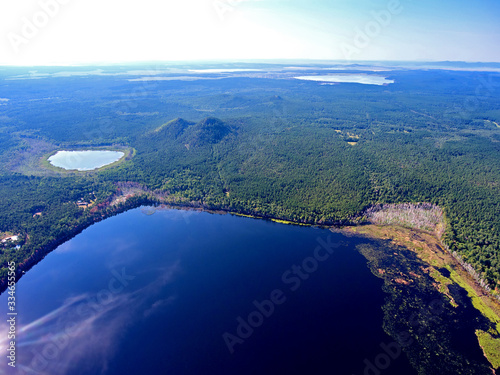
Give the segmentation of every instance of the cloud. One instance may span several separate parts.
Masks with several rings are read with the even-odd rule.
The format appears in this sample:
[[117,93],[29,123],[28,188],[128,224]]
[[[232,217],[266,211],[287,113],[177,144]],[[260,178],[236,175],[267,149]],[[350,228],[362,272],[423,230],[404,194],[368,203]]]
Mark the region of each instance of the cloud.
[[[157,269],[159,275],[155,280],[143,287],[132,291],[132,285],[125,286],[123,290],[114,292],[107,288],[95,293],[85,293],[69,297],[58,307],[32,322],[17,325],[16,341],[18,350],[17,365],[20,374],[55,375],[71,373],[71,369],[76,367],[85,370],[85,365],[90,363],[93,367],[87,372],[91,373],[95,367],[105,370],[117,349],[127,326],[131,325],[145,317],[162,311],[160,310],[175,301],[175,297],[160,298],[163,287],[174,280],[180,269],[180,262],[178,261],[167,267]],[[5,351],[8,346],[7,335],[1,335],[0,340],[0,350]],[[8,328],[5,322],[0,322],[0,332],[7,332]],[[7,373],[0,368],[0,375]]]
[[166,299],[162,299],[154,302],[151,306],[151,307],[144,311],[144,317],[148,317],[153,314],[159,312],[157,311],[162,309],[162,308],[171,304],[175,301],[176,297],[177,296],[171,296]]

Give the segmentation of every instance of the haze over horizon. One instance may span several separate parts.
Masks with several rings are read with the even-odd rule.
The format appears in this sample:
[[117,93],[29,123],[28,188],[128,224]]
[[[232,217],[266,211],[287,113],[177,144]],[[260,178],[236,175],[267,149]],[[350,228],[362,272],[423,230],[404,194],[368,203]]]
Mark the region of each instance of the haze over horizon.
[[500,26],[498,22],[500,3],[490,0],[473,3],[462,0],[445,0],[440,2],[401,0],[376,1],[370,0],[335,1],[303,0],[191,0],[162,3],[151,0],[145,0],[139,5],[131,0],[99,2],[95,0],[29,0],[25,1],[5,0],[0,4],[0,65],[65,65],[118,63],[152,61],[292,60],[332,60],[348,62],[365,61],[441,61],[500,62]]

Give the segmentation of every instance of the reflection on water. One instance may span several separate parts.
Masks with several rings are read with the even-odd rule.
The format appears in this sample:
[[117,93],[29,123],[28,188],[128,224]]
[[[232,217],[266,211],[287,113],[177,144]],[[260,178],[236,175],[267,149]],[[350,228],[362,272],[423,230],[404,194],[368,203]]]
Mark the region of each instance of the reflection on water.
[[[7,369],[3,360],[1,370],[7,374],[16,373],[54,375],[65,374],[277,374],[330,374],[335,373],[362,374],[366,366],[365,359],[378,357],[382,343],[390,344],[393,340],[382,330],[384,296],[381,280],[374,277],[366,266],[366,260],[353,248],[361,239],[349,238],[320,229],[289,226],[260,220],[190,211],[189,220],[184,220],[184,212],[176,210],[159,210],[152,213],[137,209],[108,219],[89,228],[50,254],[19,281],[17,288],[19,319],[17,329],[18,365],[15,371]],[[400,355],[383,374],[414,374],[405,356]],[[225,332],[239,338],[231,353],[224,337]],[[241,321],[250,322],[252,332],[247,335],[238,327]],[[7,294],[2,294],[0,303],[5,307]],[[7,342],[2,335],[0,344],[3,351]],[[267,301],[278,301],[271,311]]]
[[68,170],[75,170],[84,171],[96,169],[107,165],[117,161],[124,156],[124,152],[114,151],[58,151],[57,153],[48,158],[49,162],[54,166]]
[[330,83],[356,83],[370,85],[385,85],[394,83],[394,81],[382,76],[367,74],[347,74],[339,74],[319,75],[301,76],[295,77],[296,79]]

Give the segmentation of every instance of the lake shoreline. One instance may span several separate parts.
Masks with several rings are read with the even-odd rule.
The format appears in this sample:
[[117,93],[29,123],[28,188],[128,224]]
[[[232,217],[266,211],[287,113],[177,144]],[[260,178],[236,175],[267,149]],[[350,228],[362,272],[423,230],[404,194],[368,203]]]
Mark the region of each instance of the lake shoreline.
[[[62,149],[52,150],[44,154],[40,159],[39,164],[43,169],[60,174],[86,174],[98,172],[107,169],[115,167],[131,159],[136,153],[135,149],[128,146],[114,145],[108,146],[91,146],[85,147],[85,146],[74,148],[76,147],[67,147],[67,150],[60,150]],[[54,165],[49,159],[62,151],[72,152],[95,151],[107,151],[120,152],[124,154],[118,160],[93,169],[86,169],[82,170],[76,169],[67,169]]]
[[[16,276],[16,282],[20,280],[23,275],[42,260],[59,246],[73,238],[89,227],[106,219],[133,209],[143,206],[151,206],[157,209],[172,209],[201,211],[216,214],[229,214],[237,216],[242,216],[257,219],[263,219],[290,225],[297,225],[328,228],[332,226],[340,226],[348,224],[344,221],[337,223],[329,223],[322,226],[310,223],[301,223],[284,220],[268,216],[259,216],[249,212],[238,212],[222,207],[210,207],[202,202],[190,202],[172,199],[171,195],[167,197],[161,197],[141,186],[140,189],[141,194],[115,194],[109,201],[96,205],[82,221],[70,230],[63,236],[55,239],[49,243],[41,247],[34,249],[30,256],[17,265]],[[0,279],[0,296],[7,290],[7,277]]]
[[[34,251],[31,256],[18,265],[16,277],[16,282],[33,267],[59,246],[73,238],[94,224],[111,217],[142,206],[148,206],[153,207],[153,213],[157,210],[177,209],[190,211],[191,210],[206,212],[214,214],[227,214],[258,219],[263,219],[283,224],[317,227],[324,228],[343,235],[365,237],[377,240],[388,240],[397,245],[401,245],[413,252],[430,267],[445,266],[454,273],[452,280],[466,289],[474,305],[484,316],[497,325],[497,333],[500,333],[500,305],[496,299],[476,282],[467,270],[447,251],[439,239],[429,232],[390,225],[361,224],[350,222],[327,223],[320,225],[309,223],[303,223],[266,216],[259,216],[249,212],[235,212],[223,207],[210,207],[202,202],[185,202],[166,199],[146,190],[138,189],[141,194],[116,194],[102,207],[86,217],[84,221],[76,226],[65,235]],[[0,296],[7,288],[7,281],[3,278],[0,282]],[[444,285],[436,278],[437,282],[442,289]],[[418,249],[424,247],[424,251]],[[441,291],[445,295],[450,295]]]
[[[489,333],[483,332],[484,336],[488,334],[492,342],[497,344],[493,351],[500,351],[500,342],[498,338],[500,334],[500,304],[498,300],[484,289],[462,265],[446,248],[435,234],[421,230],[401,227],[394,225],[381,225],[370,224],[346,227],[333,231],[350,235],[363,236],[375,240],[388,241],[397,246],[402,246],[414,253],[417,257],[429,266],[428,273],[435,281],[435,287],[441,294],[449,298],[452,305],[458,307],[447,287],[453,281],[465,290],[473,305],[478,311],[496,327],[496,333],[493,327]],[[480,345],[483,350],[484,356],[488,359],[494,370],[498,370],[497,361],[484,347]],[[445,277],[441,273],[444,268],[450,272],[450,277]],[[475,333],[480,342],[479,332]]]
[[[18,275],[16,281],[33,266],[61,244],[70,240],[92,225],[115,215],[143,206],[151,206],[157,209],[169,209],[194,210],[217,214],[228,214],[250,218],[267,220],[283,224],[324,228],[347,235],[357,235],[370,237],[376,239],[388,239],[387,235],[373,230],[374,227],[385,228],[399,228],[393,225],[386,225],[362,224],[352,221],[327,222],[320,224],[292,221],[266,215],[257,215],[251,212],[237,212],[224,207],[210,207],[202,202],[189,202],[177,200],[166,199],[140,186],[140,194],[116,194],[98,210],[75,227],[64,236],[56,239],[51,243],[37,250],[33,254],[39,259],[32,263],[31,256],[19,265],[21,269],[17,269]],[[473,282],[475,288],[494,299],[492,295],[482,288],[460,264],[459,267]],[[0,295],[5,291],[7,284],[5,279],[0,279]],[[442,249],[444,246],[438,239],[434,238]],[[371,230],[358,231],[359,228],[370,228]]]
[[[455,302],[450,294],[446,292],[447,282],[435,274],[436,270],[443,266],[453,273],[451,280],[465,289],[475,308],[486,318],[496,325],[497,330],[492,337],[497,337],[500,333],[500,303],[474,279],[471,275],[451,254],[434,234],[422,230],[406,228],[395,225],[386,225],[347,223],[326,223],[322,225],[295,222],[267,216],[259,216],[251,213],[237,212],[221,207],[211,207],[199,202],[187,202],[173,201],[167,202],[159,197],[141,190],[142,194],[124,195],[117,194],[100,210],[96,210],[81,223],[68,232],[65,236],[56,239],[42,248],[35,250],[30,257],[19,264],[16,274],[16,283],[27,272],[58,247],[76,236],[94,224],[109,218],[139,207],[148,206],[153,208],[152,214],[158,210],[176,209],[180,210],[205,212],[222,215],[227,214],[257,219],[263,219],[282,224],[306,226],[322,228],[348,236],[364,237],[376,240],[389,241],[393,244],[402,246],[414,253],[433,270],[429,274],[436,280],[438,292],[449,298],[452,306]],[[3,278],[0,282],[0,295],[7,291],[7,281]]]

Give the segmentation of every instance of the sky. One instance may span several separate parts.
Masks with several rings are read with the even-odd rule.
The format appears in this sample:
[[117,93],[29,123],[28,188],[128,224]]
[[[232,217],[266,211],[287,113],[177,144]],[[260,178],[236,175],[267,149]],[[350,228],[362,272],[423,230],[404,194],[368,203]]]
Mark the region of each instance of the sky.
[[209,0],[0,0],[0,65],[61,65],[153,61],[222,60],[241,61],[245,60],[300,59],[357,61],[370,60],[413,61],[455,61],[500,62],[500,1],[494,0]]

